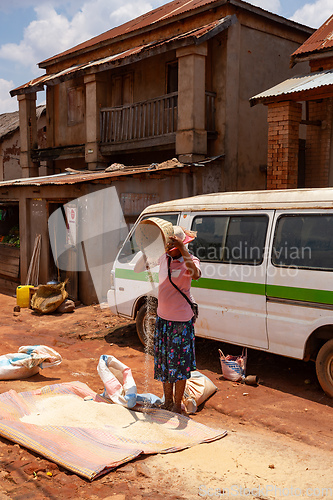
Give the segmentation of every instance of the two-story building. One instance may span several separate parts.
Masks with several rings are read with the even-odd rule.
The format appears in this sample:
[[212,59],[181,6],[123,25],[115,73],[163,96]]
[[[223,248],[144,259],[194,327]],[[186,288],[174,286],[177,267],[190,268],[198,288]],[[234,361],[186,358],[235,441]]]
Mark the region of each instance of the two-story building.
[[[293,74],[288,63],[289,56],[312,34],[313,30],[239,0],[176,0],[40,63],[46,74],[11,91],[19,103],[21,142],[20,162],[23,180],[1,183],[0,199],[19,205],[20,251],[20,281],[24,283],[33,257],[36,238],[41,236],[39,282],[46,282],[59,267],[59,236],[56,245],[58,252],[51,254],[48,230],[48,218],[57,210],[64,212],[70,207],[74,208],[75,220],[83,220],[90,227],[79,227],[75,246],[69,248],[69,260],[83,259],[91,252],[103,285],[101,295],[106,291],[113,259],[98,242],[102,233],[105,241],[111,223],[121,220],[119,206],[128,227],[147,204],[204,193],[228,190],[266,189],[267,123],[264,107],[250,108],[249,97]],[[69,277],[73,295],[86,303],[93,302],[92,268],[88,269],[84,262],[77,267],[69,264],[60,278]],[[46,88],[46,147],[37,147],[36,132],[36,95]],[[111,186],[106,202],[95,202],[95,192]],[[85,203],[85,197],[94,200],[91,204]]]
[[[21,167],[23,177],[38,175],[39,166],[43,164],[49,174],[62,172],[68,167],[76,169],[103,169],[113,163],[132,165],[155,163],[176,157],[182,162],[193,163],[208,157],[219,157],[218,161],[208,167],[197,183],[196,192],[242,189],[266,188],[266,140],[267,128],[265,113],[261,108],[250,109],[248,99],[262,89],[292,75],[288,62],[289,56],[312,34],[313,30],[240,0],[175,0],[64,52],[39,63],[39,67],[45,69],[46,74],[11,91],[19,100],[21,136]],[[36,93],[46,88],[47,124],[47,147],[36,149],[34,137],[36,128],[34,124]]]

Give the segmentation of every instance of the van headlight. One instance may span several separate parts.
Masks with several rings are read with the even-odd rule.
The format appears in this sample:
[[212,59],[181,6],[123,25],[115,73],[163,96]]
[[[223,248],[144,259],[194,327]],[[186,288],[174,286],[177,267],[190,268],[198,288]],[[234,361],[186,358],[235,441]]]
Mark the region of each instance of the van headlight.
[[115,278],[114,271],[111,271],[110,278],[110,287],[113,291],[115,288]]

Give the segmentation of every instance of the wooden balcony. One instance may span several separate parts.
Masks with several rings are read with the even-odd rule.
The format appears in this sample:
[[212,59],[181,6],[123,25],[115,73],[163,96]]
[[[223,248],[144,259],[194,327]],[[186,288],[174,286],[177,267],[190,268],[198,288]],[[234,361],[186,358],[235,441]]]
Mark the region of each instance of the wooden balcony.
[[[122,106],[110,108],[102,108],[100,113],[101,145],[101,152],[104,153],[134,149],[145,149],[151,147],[167,147],[175,144],[176,136],[178,111],[177,107],[178,97],[178,92],[165,95],[157,98]],[[206,92],[206,129],[208,133],[215,132],[215,93],[210,92]]]

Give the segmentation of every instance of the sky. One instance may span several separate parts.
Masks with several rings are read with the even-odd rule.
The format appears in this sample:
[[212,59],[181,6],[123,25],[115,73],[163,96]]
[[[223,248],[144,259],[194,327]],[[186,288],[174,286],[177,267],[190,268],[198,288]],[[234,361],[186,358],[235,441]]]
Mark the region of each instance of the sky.
[[[0,0],[0,114],[18,110],[17,98],[10,98],[9,91],[45,73],[45,70],[38,69],[38,63],[125,22],[166,3],[168,0]],[[264,9],[313,28],[317,28],[333,14],[333,0],[250,0],[249,2]],[[38,92],[38,104],[45,102],[45,92]]]

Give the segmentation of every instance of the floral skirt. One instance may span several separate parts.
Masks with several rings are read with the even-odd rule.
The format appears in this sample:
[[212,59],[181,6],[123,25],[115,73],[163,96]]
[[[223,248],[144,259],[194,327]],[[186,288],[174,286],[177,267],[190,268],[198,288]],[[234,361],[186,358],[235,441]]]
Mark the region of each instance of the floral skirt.
[[178,322],[165,320],[157,316],[156,323],[154,341],[154,378],[159,381],[173,383],[177,381],[190,378],[190,372],[196,370],[195,349],[195,340],[193,320],[186,322]]

